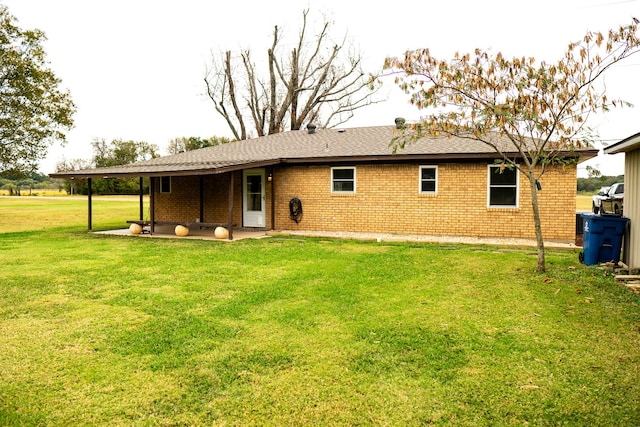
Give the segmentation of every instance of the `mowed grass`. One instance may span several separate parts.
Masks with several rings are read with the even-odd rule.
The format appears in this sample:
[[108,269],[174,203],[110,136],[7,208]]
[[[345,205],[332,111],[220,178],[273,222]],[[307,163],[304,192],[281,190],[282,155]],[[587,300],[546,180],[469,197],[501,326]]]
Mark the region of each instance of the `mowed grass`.
[[[0,233],[41,230],[58,227],[83,227],[87,230],[88,222],[88,205],[86,196],[68,197],[0,197]],[[94,196],[92,202],[92,230],[101,230],[113,228],[123,228],[127,227],[126,220],[139,219],[139,196]],[[148,204],[145,198],[144,210],[148,213]]]
[[[68,193],[64,190],[48,189],[32,189],[31,191],[27,188],[22,188],[21,191],[22,197],[28,196],[31,197],[39,196],[56,197],[67,197]],[[4,190],[0,189],[0,196],[11,196],[11,192],[8,190]]]
[[589,213],[592,209],[592,195],[590,194],[577,194],[576,199],[576,210],[579,211],[589,211]]
[[436,425],[467,426],[490,425],[593,425],[632,426],[640,423],[640,298],[614,282],[611,274],[578,263],[575,251],[548,251],[548,274],[535,274],[535,252],[530,249],[453,245],[384,243],[284,237],[228,242],[88,235],[83,224],[0,235],[0,425],[239,425]]

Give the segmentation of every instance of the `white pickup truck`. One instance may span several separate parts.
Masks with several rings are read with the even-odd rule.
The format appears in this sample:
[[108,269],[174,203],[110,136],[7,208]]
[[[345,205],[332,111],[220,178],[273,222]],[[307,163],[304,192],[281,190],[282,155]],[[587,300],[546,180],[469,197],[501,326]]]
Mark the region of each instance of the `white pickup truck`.
[[600,211],[600,215],[610,215],[623,216],[624,188],[624,183],[616,183],[611,186],[609,190],[607,195],[601,200]]
[[602,187],[598,192],[598,193],[592,196],[592,209],[593,213],[597,215],[601,213],[601,203],[604,198],[607,197],[608,192],[610,188],[611,187]]

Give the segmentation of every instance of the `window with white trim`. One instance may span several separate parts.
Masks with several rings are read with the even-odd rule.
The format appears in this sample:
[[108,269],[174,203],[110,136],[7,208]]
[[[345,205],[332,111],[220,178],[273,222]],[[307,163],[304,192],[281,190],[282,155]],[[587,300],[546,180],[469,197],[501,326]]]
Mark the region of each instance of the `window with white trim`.
[[510,169],[508,168],[503,168],[499,165],[489,165],[488,170],[488,198],[487,203],[489,207],[518,207],[519,181],[519,176],[518,171],[515,167]]
[[332,193],[355,193],[356,189],[356,167],[332,167],[331,169]]
[[171,177],[169,176],[164,176],[160,177],[160,193],[171,193]]
[[419,190],[420,194],[437,194],[437,180],[438,170],[437,166],[419,166],[419,175],[420,185]]

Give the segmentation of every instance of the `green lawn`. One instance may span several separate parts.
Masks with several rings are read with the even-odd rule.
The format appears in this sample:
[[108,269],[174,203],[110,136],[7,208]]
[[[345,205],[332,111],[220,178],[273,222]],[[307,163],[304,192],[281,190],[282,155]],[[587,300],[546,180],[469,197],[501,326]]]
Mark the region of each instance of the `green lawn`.
[[[136,425],[394,425],[476,426],[481,425],[640,425],[640,298],[614,282],[612,275],[580,264],[574,251],[548,251],[548,274],[535,274],[535,251],[527,249],[453,245],[383,243],[303,238],[274,238],[228,242],[87,235],[84,223],[51,225],[45,230],[0,233],[0,426]],[[113,205],[113,215],[123,218],[135,215],[137,206]]]
[[[88,223],[88,205],[86,196],[59,197],[10,197],[0,196],[0,233],[26,231],[42,230],[54,227],[67,227],[82,226],[86,231]],[[139,219],[139,196],[94,196],[92,203],[92,230],[101,230],[113,228],[123,228],[127,227],[126,220]],[[148,204],[145,200],[144,210],[148,213]]]
[[577,194],[576,199],[576,210],[579,211],[591,211],[592,209],[592,196],[590,193],[589,195],[583,194]]

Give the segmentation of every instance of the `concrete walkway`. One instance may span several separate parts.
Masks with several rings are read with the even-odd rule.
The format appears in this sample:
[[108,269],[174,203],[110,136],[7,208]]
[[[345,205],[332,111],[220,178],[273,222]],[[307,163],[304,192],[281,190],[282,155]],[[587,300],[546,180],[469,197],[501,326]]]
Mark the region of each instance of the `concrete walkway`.
[[[111,235],[146,238],[160,238],[183,239],[187,239],[212,240],[224,242],[233,242],[227,239],[217,239],[214,235],[212,230],[191,230],[188,236],[180,237],[171,232],[157,232],[152,235],[148,233],[144,233],[136,235],[132,234],[127,227],[126,229],[109,230],[105,231],[94,232],[94,234]],[[241,240],[249,238],[257,239],[267,237],[267,233],[264,231],[247,231],[235,230],[233,233],[233,241]]]
[[[479,237],[443,236],[404,234],[369,233],[337,232],[297,231],[284,230],[266,231],[253,231],[235,230],[233,234],[233,241],[251,238],[255,239],[273,236],[288,236],[315,237],[358,240],[365,240],[381,242],[407,242],[453,244],[488,245],[522,247],[536,247],[536,239],[497,238]],[[95,234],[101,234],[148,238],[201,239],[206,240],[217,240],[223,242],[231,242],[226,239],[216,239],[212,230],[192,230],[188,236],[180,237],[169,231],[159,232],[152,235],[146,233],[133,236],[128,229],[124,229],[95,232]],[[572,242],[545,241],[545,248],[568,249],[582,249]]]
[[[371,233],[333,232],[297,231],[268,231],[267,235],[277,235],[300,236],[335,238],[359,240],[372,240],[380,242],[415,242],[430,243],[453,244],[487,245],[508,246],[531,247],[535,248],[537,244],[535,239],[496,238],[482,237],[446,236],[399,234]],[[567,242],[545,241],[545,248],[574,249],[582,248],[571,242]]]

